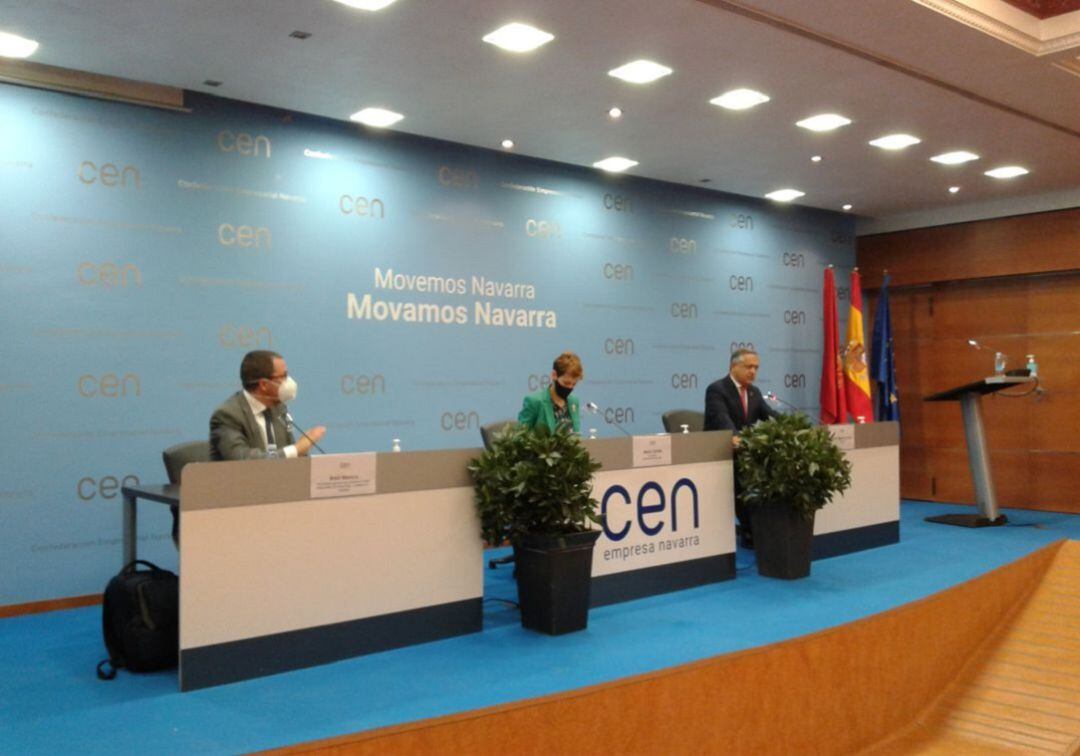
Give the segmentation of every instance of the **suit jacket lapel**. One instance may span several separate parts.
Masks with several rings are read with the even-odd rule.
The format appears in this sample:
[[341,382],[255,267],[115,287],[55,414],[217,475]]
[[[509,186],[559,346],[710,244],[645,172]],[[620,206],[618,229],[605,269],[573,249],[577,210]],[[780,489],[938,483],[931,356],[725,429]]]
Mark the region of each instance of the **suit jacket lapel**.
[[247,431],[250,438],[254,440],[263,451],[266,451],[266,444],[263,438],[263,433],[258,426],[263,422],[261,418],[256,418],[243,392],[238,392],[237,397],[238,402],[247,427]]

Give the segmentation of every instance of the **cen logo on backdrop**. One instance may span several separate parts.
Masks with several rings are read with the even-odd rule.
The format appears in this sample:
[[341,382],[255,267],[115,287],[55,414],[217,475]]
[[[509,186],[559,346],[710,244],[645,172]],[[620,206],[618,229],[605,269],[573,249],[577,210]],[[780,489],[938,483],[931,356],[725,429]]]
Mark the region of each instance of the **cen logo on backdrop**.
[[264,226],[255,227],[248,225],[236,225],[229,223],[223,223],[218,226],[217,233],[217,239],[220,246],[262,249],[270,249],[272,245],[272,235],[270,230]]
[[101,375],[83,374],[77,380],[77,388],[79,395],[85,398],[125,398],[141,396],[141,381],[139,375],[132,373],[126,373],[121,377],[114,373],[106,373]]
[[257,326],[226,324],[219,329],[218,339],[220,346],[231,349],[242,348],[247,350],[272,347],[273,343],[271,330],[265,326]]
[[109,474],[100,477],[86,476],[80,479],[76,485],[76,491],[78,498],[84,501],[89,501],[99,497],[105,499],[113,499],[120,495],[120,487],[140,484],[139,478],[134,474],[130,474],[119,477]]
[[83,160],[76,171],[79,181],[87,185],[98,185],[109,188],[123,188],[133,187],[137,189],[141,188],[141,175],[138,168],[133,165],[126,165],[121,168],[114,163],[108,162],[99,165],[89,160]]
[[133,264],[120,264],[108,263],[96,264],[86,261],[79,264],[76,273],[79,284],[85,286],[98,286],[104,288],[127,288],[129,284],[133,287],[142,287],[142,277],[140,269]]
[[225,128],[217,133],[216,144],[221,152],[232,153],[247,157],[259,157],[267,159],[271,158],[272,150],[272,144],[270,138],[264,135],[253,136],[245,131],[235,132]]

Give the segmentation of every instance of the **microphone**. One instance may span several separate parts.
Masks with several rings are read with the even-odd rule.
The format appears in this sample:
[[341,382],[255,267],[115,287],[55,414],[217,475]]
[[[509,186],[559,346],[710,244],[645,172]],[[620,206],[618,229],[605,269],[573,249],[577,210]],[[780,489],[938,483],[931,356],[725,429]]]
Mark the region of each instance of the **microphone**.
[[769,391],[764,394],[764,397],[770,401],[782,404],[798,413],[802,414],[802,410],[794,405],[782,399],[773,392]]
[[286,423],[299,431],[301,435],[305,438],[321,453],[325,454],[326,452],[299,426],[295,422],[290,412],[286,409],[285,416]]
[[974,339],[968,339],[967,343],[974,348],[995,353],[995,357],[994,368],[997,375],[1004,374],[1008,358],[1007,354],[980,343]]
[[[593,414],[598,414],[601,408],[594,402],[591,401],[586,403],[586,410]],[[624,435],[631,436],[633,435],[624,428],[617,421],[605,419],[605,420],[620,430]]]

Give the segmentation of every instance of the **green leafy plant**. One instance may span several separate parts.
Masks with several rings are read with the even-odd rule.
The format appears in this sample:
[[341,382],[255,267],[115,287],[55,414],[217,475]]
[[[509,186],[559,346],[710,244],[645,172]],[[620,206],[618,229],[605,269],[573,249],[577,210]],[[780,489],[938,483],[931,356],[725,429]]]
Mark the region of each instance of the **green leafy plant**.
[[814,426],[804,414],[793,414],[774,417],[745,429],[741,434],[736,456],[736,471],[740,485],[739,497],[746,506],[790,506],[809,519],[835,496],[851,486],[851,465],[824,426]]
[[572,430],[562,427],[552,432],[544,425],[533,429],[515,425],[498,434],[490,449],[471,461],[468,469],[474,482],[475,498],[481,522],[482,537],[490,544],[499,544],[505,539],[516,542],[527,533],[556,535],[587,530],[590,524],[600,522],[596,512],[597,501],[592,498],[592,476],[600,467]]

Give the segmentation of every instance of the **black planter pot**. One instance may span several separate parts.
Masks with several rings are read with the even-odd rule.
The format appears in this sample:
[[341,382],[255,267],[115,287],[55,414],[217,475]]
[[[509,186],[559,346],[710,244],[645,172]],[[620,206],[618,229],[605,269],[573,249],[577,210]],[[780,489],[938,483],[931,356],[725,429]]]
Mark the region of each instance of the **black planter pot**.
[[593,548],[601,531],[586,531],[578,533],[551,536],[543,535],[528,535],[515,547],[516,570],[522,625],[526,628],[554,635],[558,635],[585,629],[587,625],[590,594]]
[[786,504],[755,507],[751,514],[758,572],[762,576],[785,579],[795,579],[807,577],[810,573],[814,520],[812,516],[809,520]]

